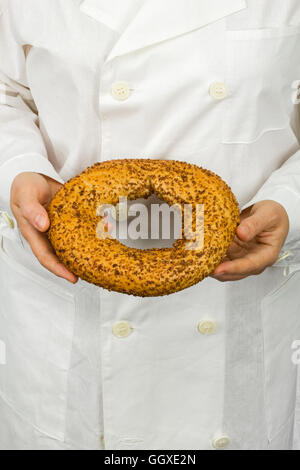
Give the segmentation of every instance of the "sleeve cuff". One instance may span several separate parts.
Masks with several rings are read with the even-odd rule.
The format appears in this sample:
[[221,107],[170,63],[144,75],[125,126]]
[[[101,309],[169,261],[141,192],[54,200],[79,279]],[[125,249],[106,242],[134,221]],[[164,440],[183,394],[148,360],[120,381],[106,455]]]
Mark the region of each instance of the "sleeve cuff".
[[12,183],[17,175],[24,172],[33,172],[42,174],[51,178],[63,184],[64,182],[47,158],[39,154],[25,154],[9,160],[0,167],[0,210],[10,211],[10,194]]

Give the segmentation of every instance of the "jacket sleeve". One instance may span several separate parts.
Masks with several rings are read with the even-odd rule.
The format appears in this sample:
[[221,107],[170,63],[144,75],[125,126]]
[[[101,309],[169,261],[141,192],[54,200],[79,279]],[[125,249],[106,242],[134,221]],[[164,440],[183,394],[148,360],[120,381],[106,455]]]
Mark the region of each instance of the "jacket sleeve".
[[6,6],[7,2],[0,0],[0,210],[9,210],[11,185],[15,177],[22,172],[37,172],[48,176],[58,181],[63,182],[47,158],[47,153],[39,127],[38,113],[30,91],[26,75],[26,49],[19,44],[12,29],[9,12]]
[[295,102],[294,111],[291,120],[291,127],[299,143],[299,150],[284,163],[282,167],[273,172],[257,193],[242,209],[243,210],[259,201],[268,200],[272,200],[278,202],[286,209],[289,219],[290,226],[289,233],[282,251],[290,254],[282,265],[291,265],[300,266],[300,104],[299,100],[300,82],[297,83],[298,90],[295,97]]
[[296,87],[298,87],[295,98],[296,99],[293,114],[291,118],[291,127],[299,143],[299,150],[283,164],[281,168],[272,173],[264,184],[255,195],[242,209],[243,210],[259,201],[270,200],[278,202],[284,207],[288,214],[290,225],[289,233],[282,251],[282,255],[277,264],[285,266],[293,266],[297,270],[300,265],[300,102],[299,98],[300,94],[300,82],[297,82]]

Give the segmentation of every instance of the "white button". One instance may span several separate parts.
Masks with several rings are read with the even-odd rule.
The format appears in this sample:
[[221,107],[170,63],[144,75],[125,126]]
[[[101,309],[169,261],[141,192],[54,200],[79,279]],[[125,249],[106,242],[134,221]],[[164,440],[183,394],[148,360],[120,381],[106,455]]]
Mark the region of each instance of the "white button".
[[128,84],[129,83],[119,81],[119,82],[114,83],[111,89],[112,96],[117,100],[120,101],[124,101],[128,99],[130,95],[130,88]]
[[203,321],[198,324],[198,330],[201,334],[205,335],[209,335],[213,334],[216,330],[217,326],[215,322],[211,321]]
[[2,218],[8,226],[12,229],[14,229],[15,225],[14,220],[10,217],[8,213],[4,212],[2,212],[1,215]]
[[221,82],[216,82],[212,84],[211,84],[209,92],[211,96],[212,97],[217,100],[221,100],[225,98],[229,95],[229,92],[226,84]]
[[113,333],[116,337],[121,338],[125,338],[129,336],[133,331],[133,330],[129,322],[125,321],[121,321],[116,323],[115,324],[113,327]]
[[229,446],[230,445],[230,441],[229,437],[225,436],[222,436],[214,440],[212,444],[215,449],[223,449]]
[[117,221],[121,222],[127,220],[128,216],[128,208],[127,204],[121,203],[120,203],[112,210],[111,214],[113,218]]

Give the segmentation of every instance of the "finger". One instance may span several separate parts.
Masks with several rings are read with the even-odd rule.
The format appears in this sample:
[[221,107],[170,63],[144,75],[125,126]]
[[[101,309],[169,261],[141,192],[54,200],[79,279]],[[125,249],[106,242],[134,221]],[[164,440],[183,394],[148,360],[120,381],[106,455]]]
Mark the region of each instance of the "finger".
[[50,223],[47,211],[39,202],[37,198],[33,193],[27,192],[23,192],[23,195],[19,194],[17,199],[13,201],[11,205],[12,211],[16,217],[17,221],[21,218],[25,219],[34,227],[41,232],[45,232],[49,229]]
[[265,229],[265,220],[262,219],[259,214],[255,214],[243,220],[237,229],[237,235],[241,240],[245,242],[250,241],[254,238]]
[[242,241],[246,242],[251,240],[262,232],[267,229],[271,229],[276,220],[275,213],[271,212],[270,214],[270,207],[265,205],[257,205],[259,206],[254,206],[249,216],[243,219],[237,229],[237,235]]
[[262,272],[266,267],[271,266],[275,262],[277,258],[274,253],[274,251],[271,247],[269,248],[264,246],[256,251],[249,254],[244,257],[222,263],[216,268],[213,274],[215,275],[226,274],[241,276],[245,276],[253,274],[258,274]]
[[50,223],[47,211],[36,199],[31,199],[23,199],[20,205],[20,210],[21,216],[27,220],[31,225],[41,232],[45,232],[49,229]]
[[224,274],[217,275],[211,274],[210,277],[220,282],[225,282],[236,281],[241,280],[249,276],[243,276]]
[[30,245],[33,253],[39,261],[41,265],[51,272],[57,276],[65,279],[73,284],[77,282],[78,278],[72,273],[61,263],[53,252],[50,244],[45,234],[40,233],[25,220],[24,220],[20,227],[23,235]]
[[12,210],[17,219],[21,216],[23,217],[37,229],[44,232],[48,229],[50,224],[48,215],[45,207],[50,198],[49,186],[46,180],[39,175],[35,174],[31,175],[27,174],[22,178],[13,184],[12,191],[11,204]]
[[109,221],[105,216],[102,220],[102,221],[104,224],[105,231],[110,234],[111,234],[114,228],[113,224],[110,222]]

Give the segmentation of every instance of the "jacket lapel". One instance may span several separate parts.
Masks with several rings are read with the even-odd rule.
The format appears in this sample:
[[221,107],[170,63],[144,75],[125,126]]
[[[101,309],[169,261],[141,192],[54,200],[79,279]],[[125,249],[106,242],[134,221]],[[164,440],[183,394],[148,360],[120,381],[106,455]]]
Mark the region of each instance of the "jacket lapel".
[[142,0],[82,0],[80,7],[81,11],[96,20],[103,23],[110,28],[121,33],[125,29],[127,25],[135,16],[142,4]]
[[116,57],[186,33],[200,28],[220,19],[243,9],[247,8],[246,0],[82,0],[81,10],[95,19],[120,32],[120,37],[107,59],[108,61]]

